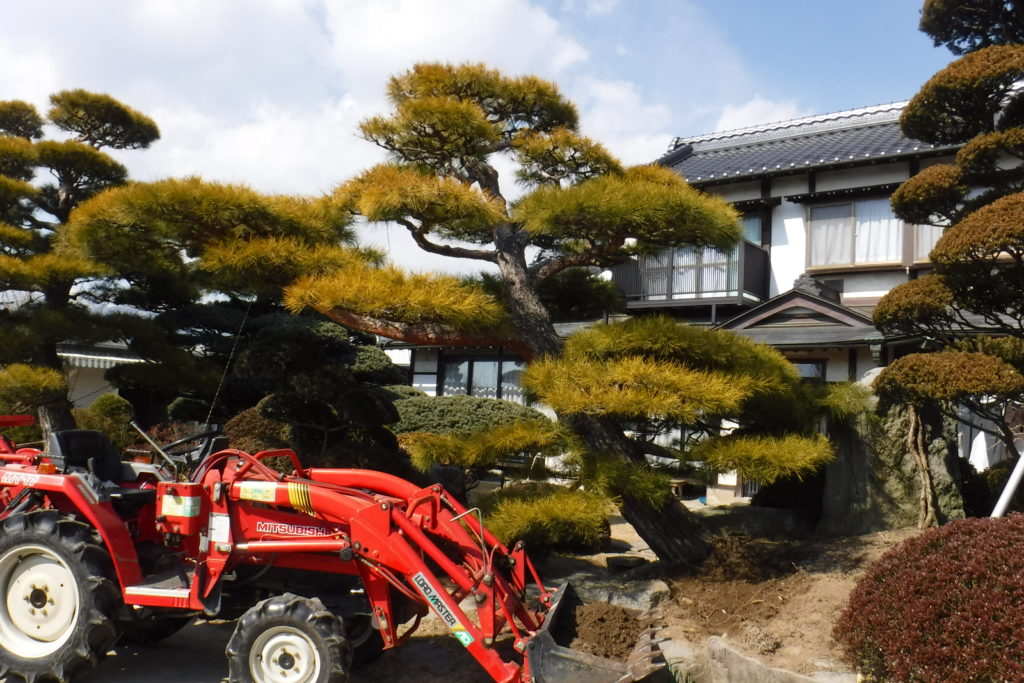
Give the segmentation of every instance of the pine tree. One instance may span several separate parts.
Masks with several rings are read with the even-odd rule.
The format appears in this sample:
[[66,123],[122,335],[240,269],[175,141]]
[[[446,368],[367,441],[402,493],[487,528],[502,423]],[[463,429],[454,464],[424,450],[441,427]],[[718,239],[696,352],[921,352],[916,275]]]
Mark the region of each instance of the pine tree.
[[1024,147],[1024,93],[1017,87],[1024,74],[1024,15],[1015,2],[952,2],[929,0],[923,7],[921,29],[961,56],[931,78],[907,105],[900,122],[906,135],[926,142],[963,145],[952,163],[930,166],[901,185],[891,198],[895,213],[908,223],[937,225],[946,229],[930,254],[934,272],[895,288],[881,300],[874,313],[875,325],[888,333],[919,335],[939,346],[937,352],[902,356],[883,371],[875,386],[882,394],[898,402],[933,405],[955,420],[966,407],[977,419],[976,426],[1002,440],[1011,453],[1016,452],[1014,431],[1005,418],[1006,406],[1024,406]]
[[[54,93],[46,119],[31,105],[21,101],[0,101],[0,287],[6,291],[2,314],[6,339],[0,354],[0,361],[17,374],[4,380],[25,387],[37,385],[39,392],[25,391],[23,405],[37,407],[44,430],[72,428],[74,424],[65,386],[55,392],[52,373],[62,369],[56,346],[62,341],[100,341],[117,336],[93,307],[89,284],[106,274],[98,265],[67,251],[62,241],[71,212],[82,202],[107,189],[125,184],[128,170],[103,149],[142,149],[159,138],[159,130],[152,120],[108,96],[76,89]],[[49,123],[67,136],[62,139],[43,139],[43,125]]]
[[[335,272],[304,276],[289,287],[286,301],[294,311],[310,306],[345,326],[411,342],[456,346],[498,345],[518,351],[529,363],[533,390],[554,407],[592,463],[605,462],[619,474],[607,480],[625,515],[663,561],[694,564],[704,558],[708,548],[695,518],[667,494],[667,483],[654,476],[655,486],[639,485],[650,479],[645,457],[655,446],[627,432],[631,420],[661,417],[692,425],[711,415],[736,415],[760,396],[787,391],[796,378],[781,371],[778,359],[754,363],[755,353],[746,348],[747,371],[715,374],[735,350],[718,345],[725,357],[694,362],[686,354],[700,349],[663,347],[655,337],[673,324],[630,330],[637,344],[625,351],[606,341],[607,349],[578,352],[557,334],[541,292],[560,274],[575,267],[606,268],[629,256],[654,252],[667,246],[692,245],[731,250],[740,237],[736,212],[724,201],[698,192],[670,170],[655,165],[626,168],[600,145],[578,133],[577,110],[548,82],[532,77],[509,77],[480,65],[421,64],[391,79],[387,90],[394,111],[362,123],[362,134],[389,152],[390,160],[341,185],[331,196],[336,208],[376,223],[393,222],[405,228],[421,249],[432,253],[495,265],[501,287],[497,294],[472,282],[435,274],[411,274],[393,267],[354,264]],[[517,164],[516,181],[527,191],[520,200],[509,202],[495,162],[503,157]],[[809,461],[819,464],[830,452],[815,440],[800,441]],[[540,254],[531,261],[526,255],[536,247]]]

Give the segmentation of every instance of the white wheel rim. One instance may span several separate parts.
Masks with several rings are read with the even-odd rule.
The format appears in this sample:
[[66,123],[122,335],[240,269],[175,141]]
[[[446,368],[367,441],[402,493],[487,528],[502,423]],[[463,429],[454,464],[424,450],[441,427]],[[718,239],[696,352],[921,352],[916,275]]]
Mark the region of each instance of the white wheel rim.
[[49,548],[33,545],[24,545],[7,551],[0,559],[0,585],[3,589],[4,601],[0,608],[0,638],[7,650],[22,658],[35,659],[48,656],[61,647],[72,635],[79,611],[79,594],[76,580],[67,564]]
[[255,683],[310,683],[318,679],[320,671],[320,655],[310,638],[295,628],[284,626],[277,626],[264,631],[255,641],[249,655],[249,669]]

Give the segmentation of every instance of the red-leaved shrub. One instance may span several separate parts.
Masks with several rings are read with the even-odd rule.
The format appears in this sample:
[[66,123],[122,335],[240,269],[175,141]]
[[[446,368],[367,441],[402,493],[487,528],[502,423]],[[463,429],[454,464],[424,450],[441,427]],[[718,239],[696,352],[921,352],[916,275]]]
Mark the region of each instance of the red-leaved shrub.
[[874,562],[854,589],[833,633],[848,663],[877,681],[938,682],[1024,681],[1024,514],[1000,519],[972,519],[956,521],[907,541]]

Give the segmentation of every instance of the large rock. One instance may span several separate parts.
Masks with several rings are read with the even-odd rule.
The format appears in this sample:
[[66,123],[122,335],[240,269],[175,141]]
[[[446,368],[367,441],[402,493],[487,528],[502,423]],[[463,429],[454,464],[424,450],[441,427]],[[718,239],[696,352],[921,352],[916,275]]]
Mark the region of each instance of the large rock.
[[813,530],[813,524],[807,516],[796,510],[740,505],[707,507],[694,511],[709,530],[715,534],[742,534],[754,537],[792,537],[807,534]]
[[642,612],[653,609],[670,597],[670,589],[663,580],[623,580],[622,578],[608,579],[596,577],[591,574],[575,574],[568,579],[583,603],[604,602],[623,608]]
[[[917,525],[920,485],[916,462],[907,450],[907,414],[903,407],[892,407],[884,417],[864,416],[853,425],[835,424],[830,431],[833,442],[837,445],[837,459],[827,466],[822,515],[817,530],[825,534],[852,535]],[[955,426],[935,416],[922,415],[928,437],[926,443],[941,522],[965,516],[963,461],[958,457]]]

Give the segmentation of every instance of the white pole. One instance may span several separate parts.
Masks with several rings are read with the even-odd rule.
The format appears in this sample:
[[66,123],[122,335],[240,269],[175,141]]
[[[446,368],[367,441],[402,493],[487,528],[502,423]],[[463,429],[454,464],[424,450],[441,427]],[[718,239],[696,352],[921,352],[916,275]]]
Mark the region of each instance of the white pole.
[[1004,515],[1024,475],[1024,457],[1018,452],[1018,460],[991,515],[992,518],[998,518]]

